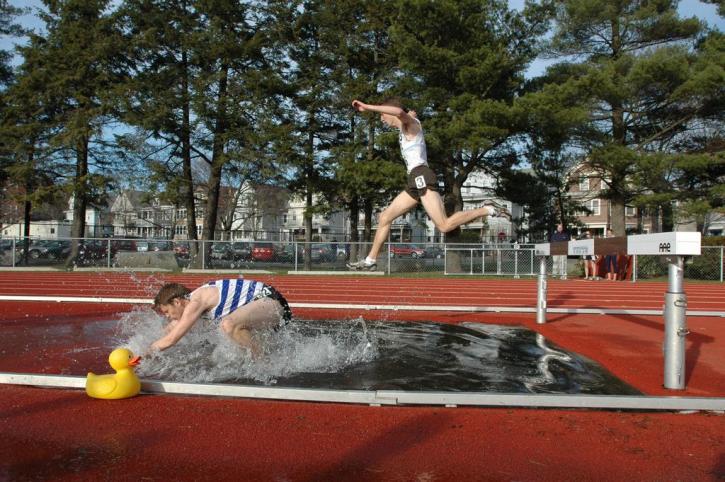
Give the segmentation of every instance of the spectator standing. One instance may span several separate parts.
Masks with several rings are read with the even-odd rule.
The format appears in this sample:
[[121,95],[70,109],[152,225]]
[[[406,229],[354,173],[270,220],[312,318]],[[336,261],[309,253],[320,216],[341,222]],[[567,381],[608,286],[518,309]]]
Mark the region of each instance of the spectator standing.
[[[587,255],[582,257],[584,265],[584,269],[585,279],[590,280],[595,280],[599,279],[598,274],[598,269],[597,264],[599,257],[596,255]],[[580,239],[590,239],[592,238],[590,230],[586,230]]]
[[[604,270],[606,274],[606,279],[616,281],[618,278],[618,264],[617,262],[618,254],[616,251],[606,255],[604,259]],[[607,238],[614,237],[613,231],[611,229],[607,229],[606,236]]]
[[[567,279],[567,255],[557,255],[553,256],[553,276],[560,276],[561,279]],[[568,241],[572,238],[566,229],[565,231],[563,224],[559,223],[557,226],[556,230],[550,237],[550,242],[564,241]]]

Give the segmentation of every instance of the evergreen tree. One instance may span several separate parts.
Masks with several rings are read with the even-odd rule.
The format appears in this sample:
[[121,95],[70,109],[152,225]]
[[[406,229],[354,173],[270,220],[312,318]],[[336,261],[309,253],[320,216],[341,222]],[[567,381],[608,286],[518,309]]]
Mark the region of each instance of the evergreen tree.
[[[335,26],[338,20],[332,13],[327,0],[313,0],[298,2],[281,2],[278,19],[279,37],[287,46],[285,54],[289,62],[284,74],[287,98],[284,102],[280,122],[286,127],[288,135],[277,144],[278,152],[289,161],[296,175],[289,187],[304,198],[305,204],[304,218],[306,243],[312,242],[313,215],[330,211],[329,205],[323,201],[329,197],[335,160],[330,154],[331,147],[337,142],[336,134],[343,129],[334,108],[334,77],[337,61],[330,47],[339,37],[339,31]],[[311,265],[310,249],[305,251],[304,262],[307,270]]]
[[[687,41],[692,42],[702,30],[702,25],[695,19],[682,19],[677,16],[676,1],[660,0],[645,2],[631,0],[614,2],[601,0],[567,0],[555,3],[555,29],[549,52],[556,56],[568,56],[571,60],[553,68],[558,82],[549,84],[544,90],[550,95],[561,98],[563,91],[572,92],[575,98],[585,99],[589,115],[575,130],[569,144],[589,156],[587,162],[595,169],[606,184],[604,194],[611,202],[612,230],[617,235],[625,235],[625,205],[631,205],[638,193],[637,187],[632,184],[632,176],[651,165],[648,161],[650,153],[658,151],[670,140],[682,132],[704,107],[703,101],[712,99],[712,91],[702,98],[682,91],[689,77]],[[670,204],[661,205],[667,212]]]
[[[105,190],[107,180],[102,174],[90,171],[94,165],[104,169],[104,129],[111,120],[112,111],[109,100],[120,75],[118,48],[120,41],[113,17],[109,12],[109,2],[101,0],[90,1],[70,0],[60,1],[44,0],[45,10],[40,12],[47,34],[43,36],[31,35],[30,47],[23,50],[24,57],[33,57],[32,75],[37,77],[35,81],[27,83],[36,91],[25,95],[36,97],[26,105],[42,105],[44,113],[49,115],[47,128],[51,134],[46,141],[56,159],[67,162],[73,173],[69,187],[73,201],[72,238],[85,237],[85,212],[88,201],[96,194]],[[70,263],[78,254],[77,238],[72,245]]]
[[[23,13],[23,9],[17,8],[9,4],[7,0],[0,0],[0,36],[19,37],[26,33],[22,26],[13,22],[15,18]],[[13,73],[11,63],[12,53],[0,48],[0,90],[11,81]]]
[[161,186],[162,198],[186,210],[185,226],[187,238],[190,242],[190,255],[193,263],[200,261],[196,220],[196,205],[193,172],[193,163],[200,155],[194,144],[200,128],[200,121],[192,113],[192,102],[195,80],[201,73],[193,55],[200,28],[199,16],[191,0],[126,0],[120,9],[126,37],[128,63],[134,66],[126,80],[119,101],[124,121],[140,130],[141,135],[152,145],[144,149],[144,159],[150,160],[151,182]]
[[337,199],[349,212],[350,225],[351,259],[357,259],[359,235],[358,222],[361,208],[364,213],[364,240],[371,241],[373,206],[385,205],[398,193],[405,178],[404,166],[395,158],[396,151],[387,136],[388,143],[378,143],[379,120],[372,116],[358,116],[351,108],[351,100],[356,98],[375,99],[387,85],[389,73],[396,68],[397,62],[390,40],[388,32],[396,11],[394,2],[349,0],[344,2],[333,2],[331,6],[338,21],[339,41],[332,46],[338,60],[336,75],[339,91],[335,104],[345,134],[339,137],[340,142],[332,151],[338,162],[335,177],[338,184]]

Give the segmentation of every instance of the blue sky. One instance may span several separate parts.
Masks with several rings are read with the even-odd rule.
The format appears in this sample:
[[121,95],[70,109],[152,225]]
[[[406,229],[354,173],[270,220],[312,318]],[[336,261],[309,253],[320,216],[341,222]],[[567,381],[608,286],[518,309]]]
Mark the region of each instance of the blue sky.
[[[695,16],[721,31],[725,30],[725,20],[717,14],[717,7],[713,4],[704,3],[698,0],[680,0],[678,10],[681,16],[686,17]],[[556,58],[547,60],[541,59],[533,62],[527,72],[527,77],[532,77],[541,74],[546,67],[556,62]],[[28,28],[34,29],[38,29],[42,28],[42,22],[33,14],[29,14],[18,19],[19,23]],[[8,0],[11,5],[17,7],[29,7],[32,9],[38,9],[42,4],[40,0]],[[0,37],[0,49],[11,50],[14,44],[23,41],[23,39]],[[523,8],[524,0],[509,0],[510,7],[519,10]]]

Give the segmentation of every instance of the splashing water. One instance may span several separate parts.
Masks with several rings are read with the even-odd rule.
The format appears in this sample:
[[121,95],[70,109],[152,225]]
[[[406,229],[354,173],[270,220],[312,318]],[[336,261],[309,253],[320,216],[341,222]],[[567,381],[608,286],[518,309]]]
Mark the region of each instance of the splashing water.
[[[277,331],[269,330],[259,334],[258,341],[264,352],[256,358],[229,339],[216,327],[198,323],[176,346],[145,358],[137,371],[145,378],[185,382],[260,384],[290,387],[369,390],[383,389],[454,391],[488,391],[508,393],[561,393],[638,394],[636,390],[615,377],[591,360],[553,345],[542,336],[526,328],[475,323],[456,325],[426,322],[367,321],[355,319],[326,321],[295,320]],[[135,352],[142,353],[163,333],[163,319],[149,308],[141,308],[122,317],[117,329],[118,343],[129,347]]]
[[[239,346],[225,335],[215,324],[198,322],[175,346],[160,353],[155,352],[145,358],[137,370],[141,377],[190,382],[239,382],[273,384],[281,377],[291,377],[301,373],[333,373],[355,364],[371,361],[377,353],[364,330],[360,330],[361,319],[339,322],[334,331],[325,332],[309,323],[292,322],[277,330],[260,330],[256,335],[258,344],[262,347],[262,354],[254,358],[247,349]],[[145,353],[153,342],[163,335],[163,317],[148,309],[141,308],[125,314],[119,322],[116,334],[118,344],[127,346],[135,353]]]

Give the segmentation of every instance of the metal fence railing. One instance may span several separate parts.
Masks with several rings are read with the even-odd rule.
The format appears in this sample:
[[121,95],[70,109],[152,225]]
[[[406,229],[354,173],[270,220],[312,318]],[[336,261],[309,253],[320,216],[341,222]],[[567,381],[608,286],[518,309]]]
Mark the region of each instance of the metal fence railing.
[[[324,243],[253,241],[179,241],[127,238],[35,239],[10,238],[0,240],[0,267],[54,267],[59,269],[88,268],[108,268],[186,270],[190,269],[211,270],[268,270],[272,272],[303,271],[347,271],[346,262],[363,258],[371,248],[369,243],[332,242]],[[532,245],[522,244],[386,243],[377,258],[377,269],[391,275],[476,275],[520,277],[537,276],[538,264]],[[694,280],[709,280],[722,282],[725,268],[723,246],[702,246],[702,256],[687,257],[685,265],[685,277]],[[632,261],[632,281],[667,277],[667,260],[661,256],[633,256]],[[583,277],[583,267],[579,257],[568,257],[568,277]],[[77,256],[70,260],[72,244],[77,243]],[[552,260],[549,258],[547,271],[552,274]]]

